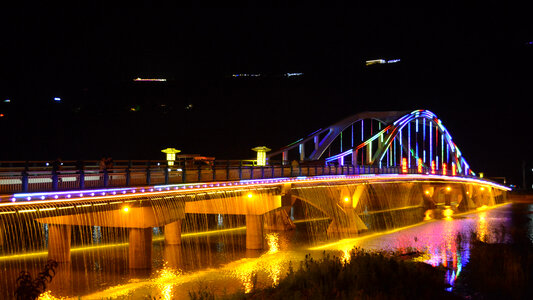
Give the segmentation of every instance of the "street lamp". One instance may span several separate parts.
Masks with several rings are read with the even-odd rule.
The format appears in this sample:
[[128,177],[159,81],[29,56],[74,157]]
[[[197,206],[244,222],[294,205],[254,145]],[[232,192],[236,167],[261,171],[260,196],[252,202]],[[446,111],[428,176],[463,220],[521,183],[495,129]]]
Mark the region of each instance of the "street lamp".
[[176,158],[176,153],[182,152],[181,151],[174,148],[167,148],[162,150],[161,151],[161,152],[166,153],[166,158],[168,165],[169,166],[173,166]]
[[270,149],[265,146],[260,146],[250,149],[257,152],[257,165],[260,166],[266,166],[266,152],[270,151],[272,149]]

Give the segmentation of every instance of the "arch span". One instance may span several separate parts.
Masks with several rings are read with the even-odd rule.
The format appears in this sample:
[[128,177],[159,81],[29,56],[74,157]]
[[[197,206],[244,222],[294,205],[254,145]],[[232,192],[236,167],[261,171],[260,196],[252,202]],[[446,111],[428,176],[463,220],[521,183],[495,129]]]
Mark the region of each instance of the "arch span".
[[[380,167],[394,167],[417,168],[424,168],[432,173],[474,175],[470,167],[457,146],[453,141],[451,135],[442,122],[434,113],[428,110],[419,109],[412,111],[364,112],[346,118],[324,129],[317,130],[308,136],[269,154],[268,159],[281,155],[284,162],[289,160],[289,151],[298,151],[298,161],[313,161],[324,160],[326,164],[344,165],[348,161],[354,166],[361,165]],[[354,132],[354,126],[358,126],[358,132]],[[346,143],[347,138],[351,139],[351,143]],[[311,144],[311,152],[307,147]],[[355,139],[361,142],[354,143]]]

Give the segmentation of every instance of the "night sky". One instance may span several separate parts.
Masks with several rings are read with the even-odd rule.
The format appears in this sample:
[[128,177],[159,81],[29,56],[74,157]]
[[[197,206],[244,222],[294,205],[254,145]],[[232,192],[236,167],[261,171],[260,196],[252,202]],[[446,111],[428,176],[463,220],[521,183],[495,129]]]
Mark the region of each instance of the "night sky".
[[[522,161],[532,162],[531,119],[532,110],[531,97],[533,73],[533,24],[526,10],[507,11],[501,8],[419,10],[415,9],[319,8],[312,5],[293,8],[190,8],[142,6],[113,8],[102,2],[89,6],[53,7],[42,3],[32,7],[5,9],[0,25],[2,36],[0,55],[0,123],[1,137],[0,160],[97,159],[105,155],[118,159],[163,159],[162,148],[175,147],[185,153],[197,153],[222,159],[247,159],[255,155],[251,148],[260,145],[276,149],[358,112],[375,111],[429,109],[441,119],[473,170],[491,176],[505,176],[515,183],[521,184]],[[401,59],[400,63],[365,67],[365,59]],[[136,78],[167,78],[166,82],[132,82]],[[231,78],[236,73],[262,74],[257,78]],[[301,77],[283,77],[287,72],[303,72]],[[63,99],[56,104],[54,96]]]

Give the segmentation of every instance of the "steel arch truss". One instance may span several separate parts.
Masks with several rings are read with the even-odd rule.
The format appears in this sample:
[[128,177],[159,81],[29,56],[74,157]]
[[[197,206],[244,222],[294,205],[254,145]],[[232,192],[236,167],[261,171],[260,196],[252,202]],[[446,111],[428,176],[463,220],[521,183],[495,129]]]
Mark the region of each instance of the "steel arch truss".
[[[269,158],[282,154],[282,161],[289,161],[289,151],[298,151],[296,160],[303,161],[314,161],[324,159],[327,164],[344,165],[351,162],[352,166],[363,165],[379,167],[399,167],[405,172],[411,169],[415,169],[419,172],[428,172],[442,174],[454,174],[473,175],[468,164],[457,147],[448,131],[433,112],[426,110],[417,110],[410,112],[367,112],[354,115],[324,129],[319,130],[269,155]],[[311,144],[311,150],[306,149],[307,144]],[[343,134],[349,137],[343,139]]]
[[[368,124],[373,122],[379,124],[378,127],[383,126],[393,121],[406,114],[407,112],[390,111],[388,112],[364,112],[346,118],[326,128],[317,130],[306,137],[301,138],[277,151],[268,154],[267,158],[271,159],[281,155],[284,162],[294,159],[300,161],[311,161],[320,160],[324,155],[331,156],[327,151],[334,147],[334,141],[341,139],[341,147],[332,152],[342,152],[346,149],[351,149],[355,146],[354,142],[358,142],[353,137],[358,134],[357,138],[360,142],[371,137],[373,133]],[[350,144],[343,147],[343,132],[351,129],[352,133]],[[289,157],[289,153],[297,152],[297,156]],[[354,134],[354,125],[359,127],[355,129],[356,133]]]

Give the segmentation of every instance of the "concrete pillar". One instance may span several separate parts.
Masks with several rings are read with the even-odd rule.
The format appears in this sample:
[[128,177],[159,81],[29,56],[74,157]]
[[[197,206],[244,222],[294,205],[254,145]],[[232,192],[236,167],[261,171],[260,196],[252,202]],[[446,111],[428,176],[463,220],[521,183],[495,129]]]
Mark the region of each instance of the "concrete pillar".
[[343,209],[345,214],[339,214],[334,218],[327,228],[327,232],[328,236],[344,237],[354,235],[359,233],[368,229],[367,227],[357,214],[355,214],[355,210],[349,207]]
[[183,269],[184,265],[182,250],[180,245],[174,245],[168,244],[164,246],[163,253],[163,257],[166,262],[167,262],[167,266],[173,268],[178,268]]
[[152,248],[152,228],[150,227],[148,228],[131,228],[129,232],[129,269],[147,269],[151,268]]
[[[52,279],[46,286],[47,290],[60,291],[61,294],[75,294],[77,289],[77,282],[73,281],[72,263],[63,263],[58,265],[55,269],[55,274]],[[42,298],[45,299],[45,297]]]
[[264,215],[264,229],[269,230],[278,230],[282,231],[291,230],[295,229],[296,226],[289,216],[288,211],[290,211],[290,207],[286,207],[288,208],[283,208],[279,210],[272,211]]
[[4,228],[4,224],[2,220],[0,220],[0,248],[3,248],[4,242],[4,234],[5,230]]
[[182,221],[180,218],[180,220],[167,224],[164,227],[164,233],[165,243],[168,245],[180,245],[181,243],[181,231]]
[[58,262],[70,262],[71,234],[71,229],[70,225],[65,225],[49,224],[48,231],[48,259],[52,259]]
[[246,249],[263,249],[263,224],[264,220],[263,215],[251,215],[247,214],[246,217]]

